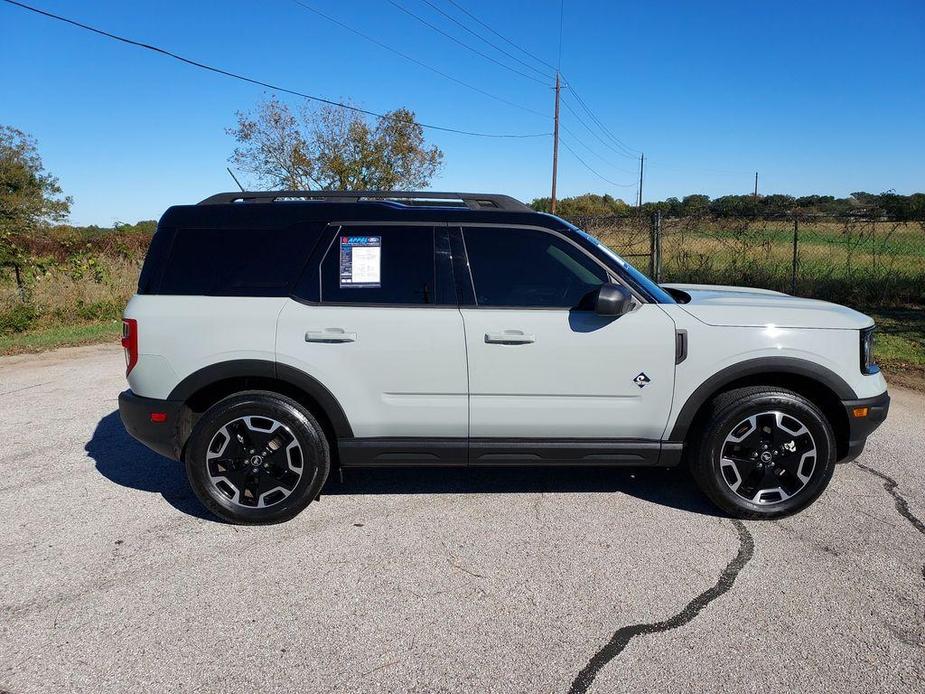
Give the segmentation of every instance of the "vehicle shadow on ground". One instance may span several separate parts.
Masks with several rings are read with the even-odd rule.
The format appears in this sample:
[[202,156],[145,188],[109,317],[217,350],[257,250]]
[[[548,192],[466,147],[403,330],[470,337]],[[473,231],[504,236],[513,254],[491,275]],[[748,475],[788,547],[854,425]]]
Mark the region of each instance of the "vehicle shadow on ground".
[[181,463],[166,458],[152,451],[134,439],[126,432],[118,413],[114,411],[104,417],[98,422],[91,438],[85,445],[86,454],[94,460],[97,469],[104,477],[121,486],[159,494],[170,504],[180,511],[194,517],[217,522],[224,522],[208,512],[200,503],[188,483],[184,467]]
[[[429,494],[570,493],[620,493],[668,507],[705,515],[720,515],[718,511],[703,497],[686,471],[679,469],[613,469],[599,468],[471,468],[403,468],[347,470],[341,483],[335,470],[321,491],[323,495]],[[223,522],[204,509],[189,486],[183,465],[153,452],[132,438],[125,430],[118,413],[114,411],[100,420],[85,447],[86,454],[93,459],[100,474],[118,485],[159,494],[176,509],[194,517],[217,522]]]
[[336,471],[330,476],[321,495],[422,494],[581,493],[612,493],[623,494],[671,508],[704,515],[719,516],[724,515],[702,495],[685,469],[665,469],[576,467],[572,468],[429,468],[353,469],[344,471],[344,481],[340,482]]

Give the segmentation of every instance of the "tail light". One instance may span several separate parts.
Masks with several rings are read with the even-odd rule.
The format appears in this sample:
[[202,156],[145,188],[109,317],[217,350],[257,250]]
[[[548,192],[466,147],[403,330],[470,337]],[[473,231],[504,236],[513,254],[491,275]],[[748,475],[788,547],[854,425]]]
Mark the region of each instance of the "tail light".
[[121,343],[124,349],[126,365],[126,377],[132,371],[138,360],[138,331],[136,319],[123,319],[123,327]]

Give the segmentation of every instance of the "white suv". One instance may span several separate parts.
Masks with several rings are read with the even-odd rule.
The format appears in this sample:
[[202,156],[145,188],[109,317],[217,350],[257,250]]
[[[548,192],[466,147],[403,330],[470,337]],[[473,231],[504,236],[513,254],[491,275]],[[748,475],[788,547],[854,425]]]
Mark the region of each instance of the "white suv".
[[592,237],[557,217],[541,214],[504,195],[450,193],[285,191],[219,194],[197,205],[171,207],[159,222],[134,295],[125,312],[123,341],[130,389],[120,396],[120,412],[127,431],[154,450],[185,463],[192,488],[210,511],[232,522],[260,524],[288,520],[317,498],[332,467],[433,466],[673,466],[686,462],[703,491],[726,512],[744,518],[774,518],[800,510],[821,495],[837,462],[858,456],[870,432],[886,418],[889,402],[884,379],[871,359],[873,320],[849,308],[764,290],[714,286],[657,285]]

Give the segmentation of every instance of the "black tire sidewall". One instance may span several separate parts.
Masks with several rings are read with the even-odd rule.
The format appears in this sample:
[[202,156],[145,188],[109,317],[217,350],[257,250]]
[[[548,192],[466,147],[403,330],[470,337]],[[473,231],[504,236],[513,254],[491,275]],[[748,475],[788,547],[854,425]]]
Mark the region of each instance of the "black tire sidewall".
[[[240,524],[266,524],[282,522],[291,519],[316,498],[328,475],[330,454],[326,439],[318,422],[296,402],[282,396],[266,393],[245,393],[226,398],[208,409],[196,424],[187,444],[184,457],[188,479],[194,492],[207,509],[224,520]],[[207,448],[216,432],[224,425],[243,416],[262,416],[274,419],[288,426],[302,447],[304,460],[313,463],[314,475],[306,470],[295,489],[285,500],[266,508],[248,508],[234,504],[216,489],[209,480],[206,463]]]
[[[818,498],[829,483],[834,469],[836,446],[831,426],[821,411],[808,400],[794,393],[752,394],[730,403],[718,411],[711,422],[706,426],[693,471],[700,486],[717,505],[731,514],[747,518],[771,518],[785,516],[800,511]],[[794,417],[806,426],[813,437],[817,451],[816,464],[809,483],[794,495],[783,502],[766,505],[757,504],[739,496],[728,486],[720,468],[720,454],[727,434],[745,418],[769,410],[777,410]]]

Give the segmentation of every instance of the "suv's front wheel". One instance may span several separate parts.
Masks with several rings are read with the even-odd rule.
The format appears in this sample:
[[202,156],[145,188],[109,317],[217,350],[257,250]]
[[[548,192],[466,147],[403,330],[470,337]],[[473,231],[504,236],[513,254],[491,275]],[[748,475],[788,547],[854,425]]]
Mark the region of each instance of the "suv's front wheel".
[[803,396],[790,390],[762,387],[748,387],[721,394],[711,403],[693,447],[691,470],[700,488],[720,508],[737,517],[750,519],[776,518],[800,511],[817,499],[829,482],[834,468],[836,448],[831,425],[817,406]]
[[330,455],[328,445],[322,429],[314,417],[295,401],[276,393],[253,391],[231,396],[215,404],[201,416],[190,437],[185,454],[187,474],[193,490],[208,510],[227,521],[243,524],[270,524],[291,519],[317,497],[328,475]]

